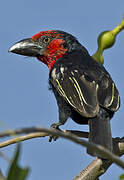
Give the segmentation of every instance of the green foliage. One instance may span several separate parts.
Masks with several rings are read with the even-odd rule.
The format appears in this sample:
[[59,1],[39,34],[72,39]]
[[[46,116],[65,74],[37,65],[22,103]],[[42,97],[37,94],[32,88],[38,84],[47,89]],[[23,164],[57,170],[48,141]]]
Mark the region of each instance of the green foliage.
[[8,174],[7,180],[25,180],[28,174],[29,170],[28,168],[21,168],[18,163],[20,154],[20,150],[21,146],[20,143],[18,143],[14,156],[10,165],[9,171]]
[[120,180],[124,180],[124,174],[121,174],[120,176]]

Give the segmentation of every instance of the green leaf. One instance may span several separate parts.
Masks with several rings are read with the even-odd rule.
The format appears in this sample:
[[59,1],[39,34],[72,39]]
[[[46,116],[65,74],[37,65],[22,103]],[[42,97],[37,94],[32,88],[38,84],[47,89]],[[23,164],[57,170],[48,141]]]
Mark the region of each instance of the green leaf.
[[124,180],[124,174],[121,174],[120,176],[120,180]]
[[16,151],[13,158],[11,163],[10,166],[8,174],[7,180],[25,180],[28,174],[29,170],[29,168],[21,168],[18,163],[19,158],[20,154],[20,149],[21,147],[20,142],[17,146]]

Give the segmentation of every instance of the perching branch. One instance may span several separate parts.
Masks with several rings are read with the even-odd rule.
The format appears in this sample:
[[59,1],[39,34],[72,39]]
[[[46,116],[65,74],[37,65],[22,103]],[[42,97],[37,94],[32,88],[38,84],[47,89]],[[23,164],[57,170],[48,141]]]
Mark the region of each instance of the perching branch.
[[[41,128],[37,127],[33,127],[29,128],[22,128],[15,130],[9,130],[2,132],[0,132],[0,138],[2,138],[10,136],[14,136],[22,134],[26,134],[40,132],[41,134]],[[72,134],[79,136],[77,137],[88,138],[89,134],[88,132],[73,130],[60,130],[63,132],[67,132],[74,133]],[[48,136],[50,134],[46,133],[42,133],[40,137]]]
[[[0,148],[5,147],[11,144],[17,143],[18,142],[23,141],[34,138],[38,137],[42,137],[50,135],[57,136],[70,140],[76,143],[77,144],[84,146],[93,150],[94,151],[95,151],[106,158],[110,160],[119,166],[124,169],[124,162],[116,155],[112,153],[100,145],[95,145],[94,143],[90,143],[82,139],[81,139],[77,136],[69,132],[64,132],[53,129],[40,128],[36,128],[34,133],[30,133],[26,135],[18,137],[5,141],[1,143],[0,144]],[[15,136],[17,131],[19,134],[19,130],[14,130],[16,131],[10,132]],[[26,128],[26,131],[32,132],[32,128]],[[123,143],[124,145],[124,142]]]
[[[100,176],[105,173],[107,169],[111,166],[113,162],[110,160],[104,160],[97,158],[96,159],[92,161],[89,165],[80,172],[73,180],[95,180]],[[118,156],[122,156],[124,153],[124,137],[122,138],[114,138],[113,141],[113,145],[114,153],[118,155]]]
[[6,180],[1,171],[0,169],[0,180]]

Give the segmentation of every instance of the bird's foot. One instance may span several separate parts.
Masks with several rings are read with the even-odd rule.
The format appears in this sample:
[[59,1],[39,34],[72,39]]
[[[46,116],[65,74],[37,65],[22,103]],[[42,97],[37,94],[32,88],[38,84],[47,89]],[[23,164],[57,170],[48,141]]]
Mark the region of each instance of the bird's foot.
[[[50,128],[54,129],[59,130],[61,131],[59,127],[59,124],[57,123],[55,123],[51,125]],[[58,138],[58,136],[50,135],[49,138],[49,142],[53,141],[51,140],[56,141]]]

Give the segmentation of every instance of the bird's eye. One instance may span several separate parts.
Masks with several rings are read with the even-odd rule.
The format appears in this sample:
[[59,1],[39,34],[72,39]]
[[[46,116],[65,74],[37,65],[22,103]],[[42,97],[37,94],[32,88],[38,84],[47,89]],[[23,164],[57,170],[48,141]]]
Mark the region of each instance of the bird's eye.
[[50,42],[50,38],[49,37],[45,37],[43,40],[44,43],[49,43]]

